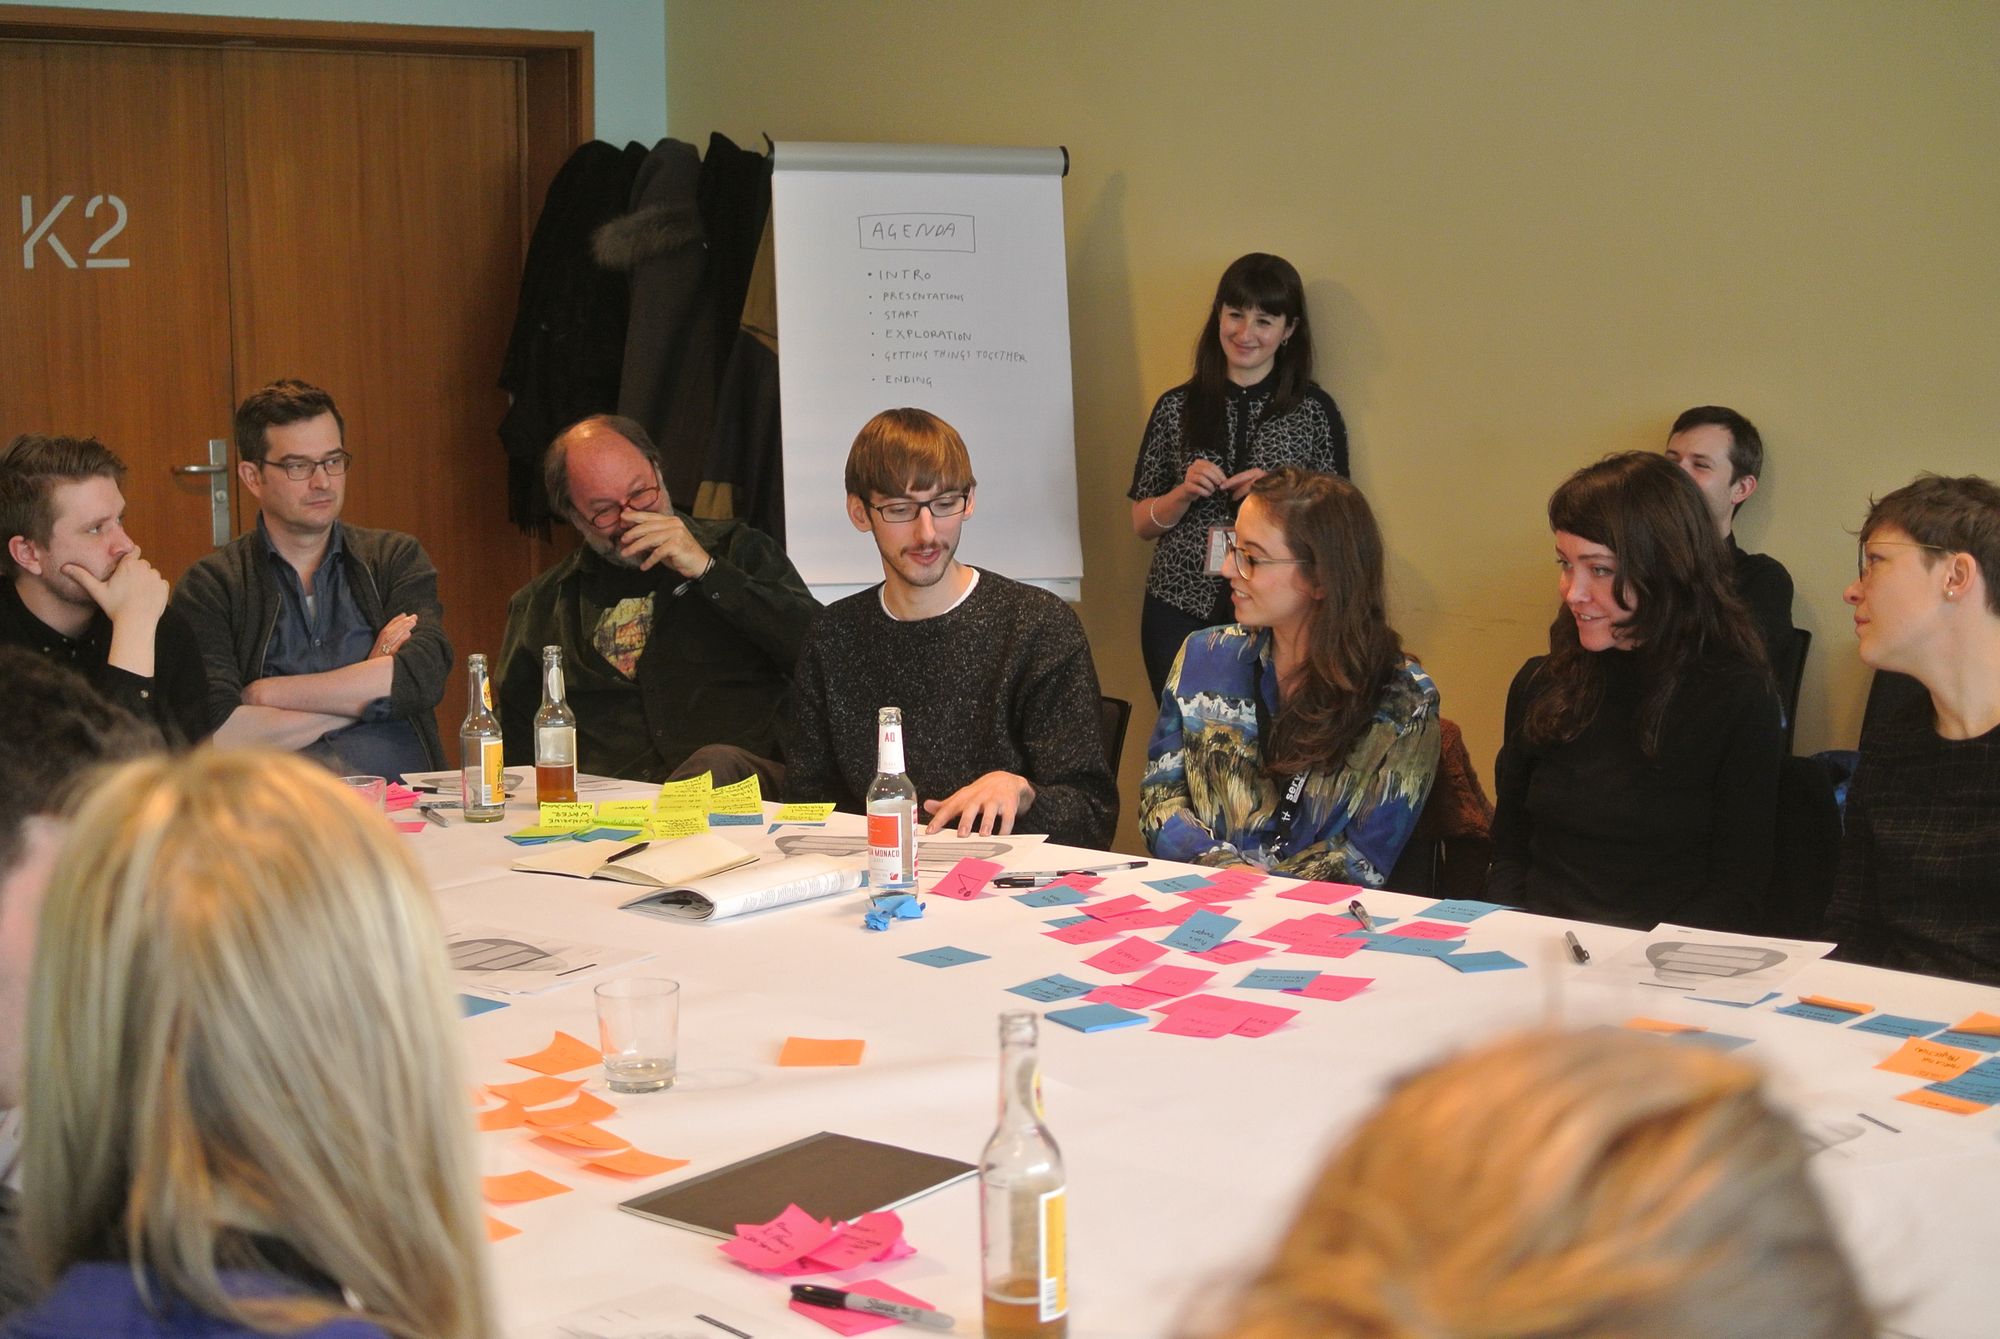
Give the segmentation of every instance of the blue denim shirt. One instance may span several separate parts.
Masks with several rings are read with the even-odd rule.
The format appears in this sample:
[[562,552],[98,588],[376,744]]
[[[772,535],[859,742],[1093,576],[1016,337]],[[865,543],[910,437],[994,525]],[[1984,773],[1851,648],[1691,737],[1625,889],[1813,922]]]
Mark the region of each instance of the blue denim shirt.
[[[279,613],[266,646],[262,667],[263,677],[303,675],[338,669],[367,658],[380,631],[365,618],[345,577],[343,527],[335,522],[327,550],[315,574],[311,609],[297,571],[269,542],[261,514],[257,522],[280,594]],[[408,771],[424,771],[428,758],[410,722],[393,716],[388,696],[370,702],[356,724],[331,732],[299,752],[318,758],[341,772],[397,777]]]

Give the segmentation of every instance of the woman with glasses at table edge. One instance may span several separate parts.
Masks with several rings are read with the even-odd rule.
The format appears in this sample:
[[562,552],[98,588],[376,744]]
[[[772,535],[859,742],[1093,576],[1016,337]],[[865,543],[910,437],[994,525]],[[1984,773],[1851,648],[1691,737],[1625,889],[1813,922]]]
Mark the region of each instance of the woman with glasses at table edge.
[[1692,480],[1662,455],[1627,451],[1578,470],[1555,491],[1548,504],[1562,603],[1549,632],[1549,654],[1528,660],[1511,684],[1496,774],[1495,854],[1487,897],[1529,911],[1639,928],[1669,922],[1727,931],[1756,930],[1769,903],[1782,740],[1780,708],[1753,621],[1736,594],[1725,549]]
[[1288,465],[1348,475],[1347,431],[1335,403],[1313,380],[1313,337],[1297,269],[1279,256],[1253,252],[1238,259],[1224,272],[1196,347],[1194,375],[1159,398],[1147,423],[1129,492],[1132,524],[1139,538],[1158,541],[1150,562],[1142,611],[1141,645],[1153,696],[1159,697],[1171,662],[1189,632],[1233,621],[1228,587],[1219,574],[1220,544],[1251,484],[1267,471]]
[[1300,878],[1382,886],[1409,838],[1438,768],[1441,741],[1438,690],[1386,620],[1383,541],[1365,497],[1345,479],[1286,466],[1251,483],[1223,566],[1238,622],[1190,634],[1169,673],[1141,787],[1139,827],[1151,853],[1164,859],[1211,865],[1247,864]]

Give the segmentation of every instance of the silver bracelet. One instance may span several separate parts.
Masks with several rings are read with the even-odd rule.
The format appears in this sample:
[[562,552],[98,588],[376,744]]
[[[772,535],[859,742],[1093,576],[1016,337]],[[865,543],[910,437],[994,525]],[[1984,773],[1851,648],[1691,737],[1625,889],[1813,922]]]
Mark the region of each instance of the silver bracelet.
[[1154,525],[1163,533],[1172,529],[1177,522],[1170,524],[1161,523],[1155,511],[1156,499],[1148,499],[1148,515]]

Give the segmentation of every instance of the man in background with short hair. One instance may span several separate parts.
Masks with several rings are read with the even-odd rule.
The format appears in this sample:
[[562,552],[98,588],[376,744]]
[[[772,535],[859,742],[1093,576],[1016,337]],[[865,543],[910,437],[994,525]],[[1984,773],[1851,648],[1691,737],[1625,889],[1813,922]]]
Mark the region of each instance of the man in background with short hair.
[[18,1152],[28,990],[39,915],[65,827],[58,815],[73,784],[98,764],[135,757],[162,746],[158,731],[95,692],[83,677],[24,649],[0,647],[0,682],[8,693],[9,725],[0,738],[0,912],[0,1252],[0,1317],[30,1302],[34,1289],[16,1240],[16,1197],[10,1185]]
[[1733,522],[1737,510],[1756,491],[1764,465],[1764,449],[1759,431],[1745,416],[1728,407],[1709,405],[1687,409],[1674,421],[1663,453],[1694,480],[1729,552],[1736,592],[1748,607],[1766,650],[1770,667],[1782,686],[1794,654],[1792,611],[1794,584],[1787,570],[1773,557],[1745,552],[1734,537]]
[[0,628],[0,645],[20,647],[77,672],[108,699],[155,726],[175,745],[189,745],[209,734],[203,661],[193,629],[169,605],[170,587],[125,530],[124,464],[96,439],[21,434],[0,451]]
[[327,391],[289,378],[269,384],[248,397],[234,415],[239,479],[260,507],[255,528],[195,563],[180,583],[173,602],[195,628],[208,663],[210,719],[220,745],[260,745],[301,751],[342,772],[388,776],[442,768],[446,763],[434,716],[454,655],[443,628],[435,567],[419,542],[407,534],[348,525],[341,520],[350,463],[341,414]]

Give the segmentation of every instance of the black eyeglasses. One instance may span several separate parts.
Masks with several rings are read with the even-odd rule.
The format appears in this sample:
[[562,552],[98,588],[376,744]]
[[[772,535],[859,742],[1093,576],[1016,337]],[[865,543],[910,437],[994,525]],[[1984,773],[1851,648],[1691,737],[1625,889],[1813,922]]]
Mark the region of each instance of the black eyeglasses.
[[902,498],[894,499],[882,504],[864,503],[868,508],[878,514],[884,521],[894,524],[908,523],[915,520],[920,511],[928,510],[935,520],[957,515],[964,511],[969,501],[970,494],[966,492],[949,492],[924,501]]
[[1232,536],[1226,546],[1228,554],[1233,558],[1245,576],[1254,577],[1260,566],[1275,565],[1309,565],[1310,560],[1302,559],[1282,559],[1256,556],[1245,551]]
[[310,479],[316,470],[324,469],[329,478],[338,477],[346,473],[352,461],[352,455],[342,449],[320,460],[308,460],[290,457],[275,461],[259,461],[260,465],[279,470],[291,481],[304,481]]
[[662,490],[657,486],[648,486],[628,495],[622,502],[608,503],[596,508],[588,514],[587,520],[591,527],[597,530],[608,530],[616,524],[625,510],[651,511],[660,501]]

